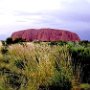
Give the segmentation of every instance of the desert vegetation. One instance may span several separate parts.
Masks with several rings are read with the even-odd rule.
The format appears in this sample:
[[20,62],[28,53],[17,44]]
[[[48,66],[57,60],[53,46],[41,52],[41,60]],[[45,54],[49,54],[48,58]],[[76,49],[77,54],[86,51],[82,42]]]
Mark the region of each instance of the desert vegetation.
[[16,43],[10,43],[11,39],[10,38],[5,42],[4,42],[0,49],[0,90],[70,90],[78,87],[83,88],[86,90],[89,88],[90,90],[90,43],[85,41],[81,42],[39,42],[22,42],[19,40],[18,39]]

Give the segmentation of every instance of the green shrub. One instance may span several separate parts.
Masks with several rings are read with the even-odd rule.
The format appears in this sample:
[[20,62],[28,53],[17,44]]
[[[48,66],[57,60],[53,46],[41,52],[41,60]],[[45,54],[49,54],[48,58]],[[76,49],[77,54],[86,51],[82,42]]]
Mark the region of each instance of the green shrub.
[[6,46],[1,48],[1,52],[2,54],[6,54],[8,51],[8,50]]
[[11,37],[10,37],[6,39],[6,44],[13,44],[13,41]]

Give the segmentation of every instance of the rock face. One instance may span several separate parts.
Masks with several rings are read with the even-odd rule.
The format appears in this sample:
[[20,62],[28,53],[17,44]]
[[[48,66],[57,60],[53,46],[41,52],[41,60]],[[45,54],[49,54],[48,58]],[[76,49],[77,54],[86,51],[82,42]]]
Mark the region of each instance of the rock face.
[[40,29],[30,29],[16,32],[13,33],[11,37],[12,37],[13,41],[14,40],[18,38],[20,38],[26,41],[61,41],[59,40],[64,41],[80,41],[80,40],[79,36],[75,33],[69,31],[63,30],[49,29],[50,28],[46,29],[48,28],[44,28]]

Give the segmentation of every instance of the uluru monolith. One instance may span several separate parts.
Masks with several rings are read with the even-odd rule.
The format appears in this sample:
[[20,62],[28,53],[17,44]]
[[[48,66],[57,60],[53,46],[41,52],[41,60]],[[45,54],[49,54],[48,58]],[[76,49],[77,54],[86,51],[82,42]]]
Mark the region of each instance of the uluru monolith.
[[19,38],[26,41],[80,41],[80,39],[78,35],[76,33],[65,30],[55,29],[45,28],[41,28],[43,29],[33,29],[23,30],[15,32],[11,35],[11,38],[14,40],[19,39]]

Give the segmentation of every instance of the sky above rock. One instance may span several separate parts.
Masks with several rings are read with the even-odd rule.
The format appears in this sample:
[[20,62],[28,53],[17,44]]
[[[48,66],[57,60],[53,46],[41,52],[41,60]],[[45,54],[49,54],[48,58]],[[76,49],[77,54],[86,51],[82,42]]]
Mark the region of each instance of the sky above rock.
[[83,40],[89,40],[90,42],[90,0],[0,0],[0,40],[4,39],[10,36],[12,32],[14,32],[20,30],[32,28],[51,28],[62,29],[66,29],[70,31],[76,32],[80,37]]

